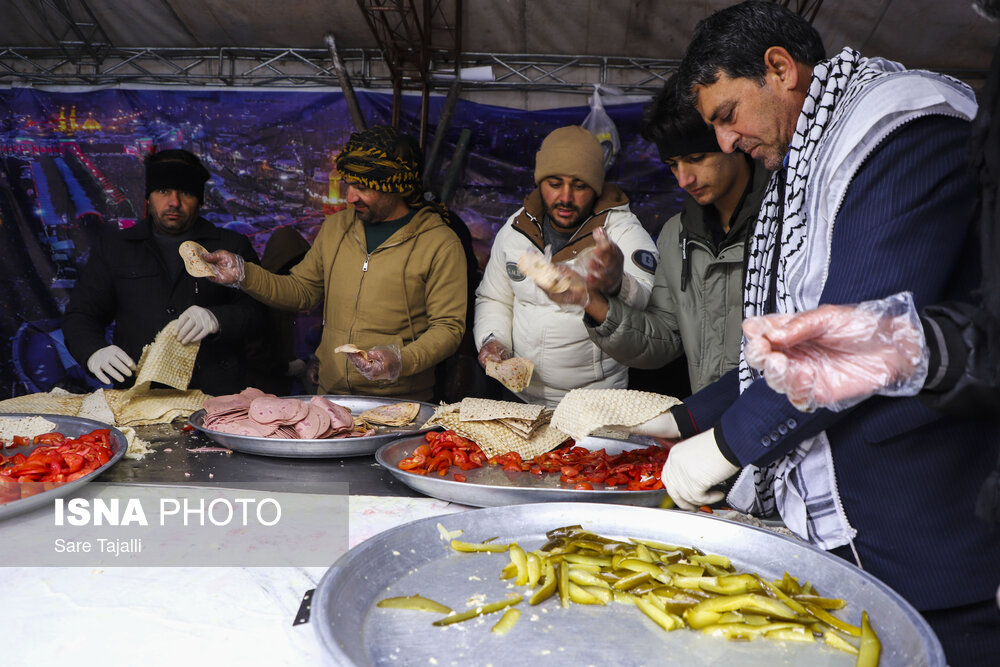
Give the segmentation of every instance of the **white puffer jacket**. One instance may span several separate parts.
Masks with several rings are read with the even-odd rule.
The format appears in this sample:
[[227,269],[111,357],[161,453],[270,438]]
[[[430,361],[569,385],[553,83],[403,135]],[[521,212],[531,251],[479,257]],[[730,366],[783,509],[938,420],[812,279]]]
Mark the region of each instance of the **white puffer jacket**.
[[[524,206],[508,219],[496,236],[482,282],[477,290],[474,335],[478,349],[492,335],[519,356],[530,360],[536,365],[530,386],[519,395],[526,401],[554,406],[569,390],[577,388],[627,388],[627,368],[605,353],[590,340],[580,311],[561,310],[531,279],[526,279],[517,269],[517,261],[525,252],[543,250],[541,197],[536,189],[524,200]],[[610,240],[623,249],[625,275],[620,296],[631,307],[642,310],[648,302],[657,262],[657,251],[652,239],[629,208],[627,196],[616,186],[608,183],[595,205],[595,214],[580,227],[564,248],[554,255],[553,260],[573,264],[582,251],[594,245],[592,231],[602,225]]]

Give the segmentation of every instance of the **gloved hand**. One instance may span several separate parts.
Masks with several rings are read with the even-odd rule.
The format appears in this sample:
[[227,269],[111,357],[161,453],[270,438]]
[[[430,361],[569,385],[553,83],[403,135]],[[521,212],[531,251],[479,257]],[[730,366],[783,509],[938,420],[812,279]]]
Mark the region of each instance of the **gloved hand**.
[[219,322],[213,313],[207,309],[193,304],[183,312],[178,319],[177,332],[177,340],[186,345],[197,342],[209,335],[219,331]]
[[673,440],[680,438],[680,433],[677,425],[676,420],[671,411],[667,411],[656,417],[644,423],[630,429],[631,434],[651,436]]
[[596,245],[586,251],[580,262],[585,271],[587,286],[606,295],[614,295],[618,293],[622,285],[624,257],[621,249],[608,239],[606,232],[602,226],[594,230],[593,235]]
[[743,327],[747,342],[743,351],[748,364],[763,371],[766,381],[777,392],[787,394],[790,402],[799,410],[810,411],[820,407],[841,411],[875,394],[891,396],[910,396],[918,394],[927,376],[928,355],[922,328],[910,294],[903,293],[886,298],[854,305],[824,305],[814,310],[788,315],[771,315],[744,320]]
[[728,461],[722,454],[717,446],[713,428],[676,444],[670,450],[661,477],[668,494],[681,509],[695,510],[700,506],[716,502],[724,497],[723,492],[711,488],[737,473],[740,469]]
[[551,301],[562,306],[584,309],[590,302],[590,296],[587,281],[581,274],[566,264],[557,263],[552,266],[566,279],[560,283],[566,288],[559,291],[549,290],[542,288]]
[[488,361],[499,363],[512,357],[511,351],[502,343],[494,338],[489,338],[483,345],[478,354],[478,360],[481,366],[485,368]]
[[245,261],[241,256],[225,250],[218,250],[202,256],[203,260],[210,265],[216,275],[208,278],[213,282],[230,287],[239,287],[245,278]]
[[359,353],[352,353],[347,355],[360,374],[372,381],[392,382],[398,379],[402,366],[400,349],[395,344],[386,346],[376,346],[367,351],[367,360]]
[[87,369],[104,384],[112,384],[109,376],[120,382],[124,382],[125,378],[131,375],[136,366],[135,362],[126,352],[116,345],[109,345],[94,352],[87,361]]

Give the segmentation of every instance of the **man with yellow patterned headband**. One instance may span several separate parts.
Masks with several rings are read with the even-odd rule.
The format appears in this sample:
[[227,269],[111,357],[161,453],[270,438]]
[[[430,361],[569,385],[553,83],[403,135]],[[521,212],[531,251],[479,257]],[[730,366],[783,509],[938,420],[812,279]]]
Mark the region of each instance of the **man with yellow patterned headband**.
[[[456,351],[464,333],[467,300],[466,259],[459,239],[446,223],[437,207],[425,204],[422,197],[421,153],[415,141],[390,127],[378,126],[353,134],[335,160],[345,186],[348,208],[327,217],[307,255],[284,277],[243,262],[233,253],[217,252],[204,256],[216,268],[216,282],[236,286],[267,305],[292,311],[307,310],[323,300],[324,328],[316,354],[319,360],[319,393],[381,395],[427,400],[434,394],[434,367]],[[337,347],[352,345],[364,352],[336,354]]]

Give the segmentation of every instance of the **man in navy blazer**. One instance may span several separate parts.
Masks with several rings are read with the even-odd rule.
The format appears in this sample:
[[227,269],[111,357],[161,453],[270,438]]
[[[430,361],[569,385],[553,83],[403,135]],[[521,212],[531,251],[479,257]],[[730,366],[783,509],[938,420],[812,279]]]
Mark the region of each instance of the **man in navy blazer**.
[[[743,150],[775,172],[749,244],[744,296],[744,316],[799,312],[826,303],[854,303],[910,290],[917,306],[968,296],[978,281],[979,270],[971,206],[976,182],[967,167],[967,150],[976,104],[970,89],[952,79],[862,55],[848,48],[827,59],[819,35],[805,20],[775,3],[749,1],[717,12],[699,24],[679,70],[681,85],[706,121],[713,125],[723,151]],[[892,586],[922,612],[940,638],[951,665],[986,664],[1000,654],[1000,618],[993,597],[1000,579],[1000,534],[974,515],[976,496],[1000,451],[1000,426],[986,421],[945,416],[913,398],[873,397],[846,411],[799,412],[742,359],[739,367],[639,431],[683,439],[671,452],[663,472],[664,483],[677,504],[688,509],[723,498],[714,486],[740,471],[727,499],[732,507],[760,515],[777,515],[803,539],[848,559]]]

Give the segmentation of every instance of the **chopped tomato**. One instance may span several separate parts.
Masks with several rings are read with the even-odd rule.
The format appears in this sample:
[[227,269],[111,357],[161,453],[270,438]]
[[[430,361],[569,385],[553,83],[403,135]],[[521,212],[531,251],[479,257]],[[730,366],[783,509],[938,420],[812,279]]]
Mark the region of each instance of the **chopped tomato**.
[[489,464],[496,465],[509,473],[527,472],[539,476],[549,473],[559,474],[562,482],[583,489],[599,484],[616,488],[621,487],[633,490],[651,490],[664,488],[659,477],[668,452],[666,448],[656,446],[609,455],[604,449],[593,451],[578,446],[571,440],[558,449],[542,454],[526,462],[516,451],[489,458],[478,445],[452,431],[426,433],[424,437],[426,443],[419,446],[411,457],[404,459],[398,464],[400,468],[418,474],[437,473],[443,477],[455,466],[465,471]]

